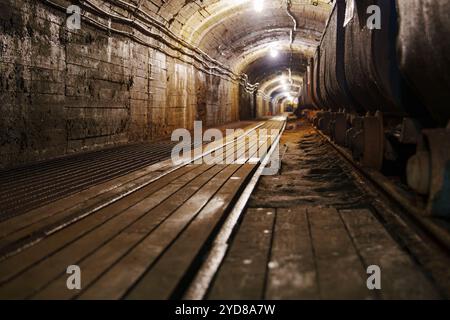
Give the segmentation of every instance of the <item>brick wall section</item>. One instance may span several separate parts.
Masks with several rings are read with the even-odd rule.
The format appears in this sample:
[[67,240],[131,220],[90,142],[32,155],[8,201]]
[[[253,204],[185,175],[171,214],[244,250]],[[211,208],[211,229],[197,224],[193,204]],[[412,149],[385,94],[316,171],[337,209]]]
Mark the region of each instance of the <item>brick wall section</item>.
[[[69,153],[136,141],[150,140],[169,135],[173,129],[182,127],[191,128],[195,119],[202,119],[209,126],[237,120],[239,96],[248,95],[236,82],[204,72],[174,55],[168,55],[152,47],[165,47],[153,39],[147,37],[148,46],[121,35],[110,33],[82,22],[82,29],[75,32],[69,31],[65,28],[66,14],[37,0],[0,0],[0,151],[2,168],[37,160],[51,158]],[[113,23],[114,28],[130,32],[132,28]],[[68,2],[54,0],[62,5]]]

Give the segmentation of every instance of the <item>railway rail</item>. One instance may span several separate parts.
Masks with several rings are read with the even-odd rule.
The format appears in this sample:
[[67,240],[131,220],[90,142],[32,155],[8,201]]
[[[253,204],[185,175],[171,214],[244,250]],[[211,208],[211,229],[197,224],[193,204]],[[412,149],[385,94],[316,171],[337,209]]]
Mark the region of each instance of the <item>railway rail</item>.
[[[352,1],[336,0],[334,4],[319,45],[307,69],[300,104],[301,108],[316,110],[314,124],[338,145],[350,149],[352,158],[371,170],[369,176],[386,189],[405,207],[417,216],[423,214],[438,219],[448,219],[450,215],[449,186],[448,182],[450,153],[450,112],[446,106],[449,92],[446,72],[440,72],[450,66],[447,60],[435,53],[444,51],[445,42],[441,41],[444,17],[448,14],[448,2],[444,7],[430,0],[394,1],[378,1],[377,5],[383,13],[380,17],[381,28],[365,26],[365,13],[368,5],[373,5],[371,1]],[[405,194],[400,193],[381,177],[393,173],[399,177],[407,188],[414,191],[413,201],[405,200]],[[418,16],[426,17],[422,26],[412,23]],[[428,228],[440,233],[438,224],[429,224]],[[433,31],[422,38],[422,27]],[[431,46],[423,43],[436,44]]]
[[410,219],[414,220],[419,225],[442,246],[446,249],[450,251],[450,224],[446,220],[437,218],[426,214],[426,209],[424,204],[419,205],[417,197],[405,191],[406,185],[402,188],[381,173],[368,167],[363,166],[355,160],[347,149],[337,144],[320,130],[316,128],[316,132],[322,136],[356,171],[374,184],[390,199],[406,212]]
[[[169,140],[162,140],[157,142],[145,143],[139,143],[83,153],[54,159],[0,171],[0,222],[68,196],[91,187],[128,174],[143,168],[154,165],[169,158],[172,150],[177,143]],[[231,125],[236,127],[249,126],[248,121]]]
[[[181,297],[195,274],[191,271],[199,265],[211,247],[232,211],[235,222],[243,208],[249,185],[255,185],[262,168],[267,162],[267,150],[263,150],[262,145],[275,146],[285,126],[285,118],[275,118],[247,129],[244,135],[235,134],[232,138],[211,143],[199,158],[190,158],[174,167],[168,159],[87,189],[0,222],[0,297],[10,299],[18,298],[45,299],[49,298],[68,299],[114,298],[161,299]],[[71,265],[79,265],[83,274],[83,287],[81,291],[69,291],[66,286],[66,268]],[[222,161],[225,154],[227,162],[214,164],[197,164],[196,160],[210,158]],[[243,158],[233,161],[238,154],[242,154]],[[260,129],[274,130],[267,134]]]
[[[425,232],[421,225],[412,222],[399,206],[365,176],[360,174],[337,150],[306,121],[299,121],[296,126],[291,123],[280,141],[287,149],[282,160],[282,166],[279,175],[263,177],[251,197],[241,223],[231,239],[227,253],[205,295],[206,299],[258,300],[263,299],[446,299],[450,296],[449,252]],[[381,290],[367,290],[368,266],[379,266],[381,274]]]
[[35,165],[8,171],[0,175],[0,221],[2,221],[66,196],[88,187],[126,174],[169,158],[173,143],[161,143],[156,145],[133,145],[110,149],[47,162],[41,165]]

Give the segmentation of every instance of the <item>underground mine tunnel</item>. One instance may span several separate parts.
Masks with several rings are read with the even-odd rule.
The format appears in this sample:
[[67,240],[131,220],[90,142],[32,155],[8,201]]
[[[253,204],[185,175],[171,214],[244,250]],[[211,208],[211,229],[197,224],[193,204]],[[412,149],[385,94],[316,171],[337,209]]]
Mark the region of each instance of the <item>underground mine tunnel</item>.
[[[448,299],[450,295],[450,40],[450,0],[0,0],[0,299],[285,300],[385,300]],[[183,307],[174,311],[186,315],[203,310]]]

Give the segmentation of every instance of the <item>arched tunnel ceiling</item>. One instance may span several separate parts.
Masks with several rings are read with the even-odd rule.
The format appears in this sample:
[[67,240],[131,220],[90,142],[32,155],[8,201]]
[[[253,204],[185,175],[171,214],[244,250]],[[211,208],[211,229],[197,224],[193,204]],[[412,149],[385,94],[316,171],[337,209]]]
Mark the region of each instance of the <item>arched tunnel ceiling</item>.
[[[290,68],[292,73],[299,74],[304,73],[308,59],[313,53],[315,48],[318,44],[332,5],[330,0],[164,0],[159,6],[158,13],[159,17],[171,30],[215,59],[229,66],[235,73],[247,73],[250,82],[262,84],[273,76]],[[270,58],[269,53],[271,48],[275,48],[280,52],[277,58]],[[262,9],[259,13],[255,8],[255,3],[262,3]],[[156,0],[147,0],[154,4]],[[293,35],[291,40],[291,30]]]
[[298,94],[303,83],[303,77],[299,74],[292,73],[290,80],[286,74],[281,75],[275,74],[267,78],[265,82],[260,86],[260,91],[264,93],[265,96],[269,99],[273,99],[273,97],[281,92],[285,92],[294,93]]
[[249,81],[253,83],[261,83],[270,76],[275,74],[280,76],[287,73],[289,68],[293,72],[302,74],[306,71],[307,57],[302,52],[294,51],[296,52],[282,51],[275,59],[268,55],[263,56],[247,64],[243,72],[249,75]]
[[269,85],[265,91],[267,95],[273,98],[273,96],[281,92],[283,92],[296,93],[292,95],[298,95],[298,94],[303,83],[303,78],[294,76],[292,82],[288,84],[281,83],[277,81],[271,85]]

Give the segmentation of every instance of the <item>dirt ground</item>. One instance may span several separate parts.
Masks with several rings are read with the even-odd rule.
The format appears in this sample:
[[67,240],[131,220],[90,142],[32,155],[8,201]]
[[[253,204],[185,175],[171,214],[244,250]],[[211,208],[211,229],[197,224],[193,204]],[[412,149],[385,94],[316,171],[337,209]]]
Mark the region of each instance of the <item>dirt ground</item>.
[[363,192],[356,186],[348,172],[348,168],[343,165],[343,160],[338,157],[334,149],[318,135],[310,125],[299,120],[291,129],[286,131],[281,140],[280,149],[282,160],[281,170],[277,176],[263,176],[255,193],[251,196],[250,207],[274,207],[281,208],[306,205],[331,206],[341,209],[363,207],[367,201],[364,197]]

